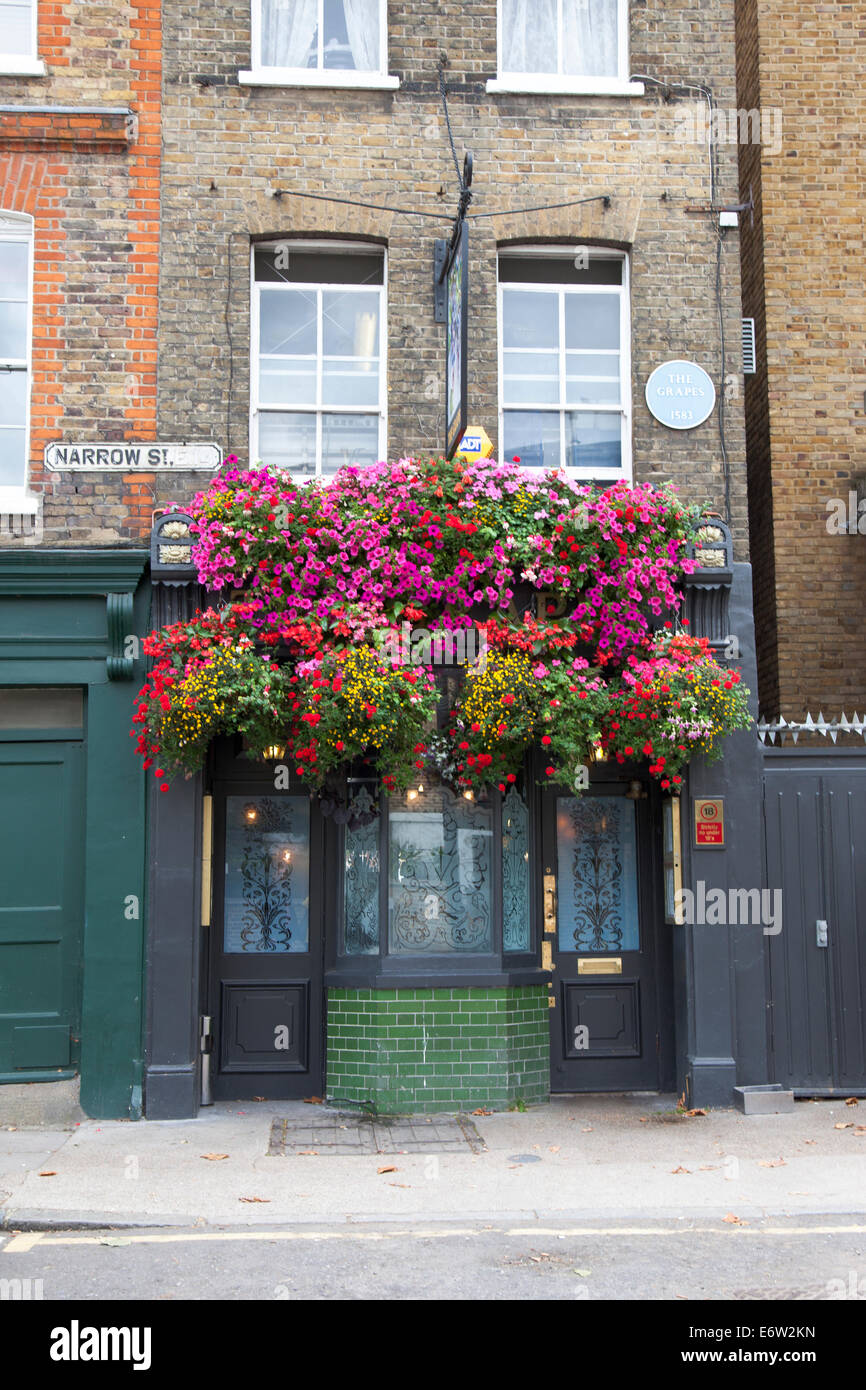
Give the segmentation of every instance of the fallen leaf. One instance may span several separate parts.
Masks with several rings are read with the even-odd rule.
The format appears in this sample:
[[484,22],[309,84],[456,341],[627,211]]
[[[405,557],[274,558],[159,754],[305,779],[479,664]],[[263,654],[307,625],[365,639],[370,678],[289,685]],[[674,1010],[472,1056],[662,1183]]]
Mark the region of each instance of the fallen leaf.
[[685,1173],[689,1173],[692,1171],[681,1165],[676,1168],[670,1171],[674,1174]]
[[392,1182],[387,1185],[397,1188],[402,1188],[407,1189],[411,1187],[411,1184],[406,1184],[400,1183]]
[[549,1152],[554,1153],[559,1153],[561,1145],[556,1145],[554,1146],[549,1146]]
[[648,1117],[640,1117],[639,1119],[639,1123],[648,1123]]
[[707,1112],[705,1109],[699,1108],[694,1108],[685,1112],[687,1117],[693,1117],[706,1116]]
[[706,1164],[704,1165],[700,1165],[699,1171],[714,1171],[718,1169],[720,1165],[714,1165]]
[[314,1096],[309,1098],[304,1098],[303,1103],[308,1104],[320,1105],[324,1103],[323,1097]]
[[587,1269],[575,1268],[572,1272],[583,1278],[589,1277],[591,1274],[591,1270]]
[[45,1177],[56,1176],[57,1174],[56,1170],[51,1170],[47,1171],[43,1171],[39,1173],[39,1177]]
[[688,1301],[688,1296],[684,1295],[676,1294],[674,1298],[681,1300]]
[[853,1128],[853,1122],[838,1122],[834,1124],[834,1129],[839,1130],[843,1130],[849,1128]]
[[256,1196],[249,1197],[240,1197],[239,1201],[246,1203],[269,1203],[272,1199],[267,1199]]
[[730,1224],[749,1224],[742,1221],[743,1220],[736,1215],[729,1213],[722,1218],[723,1222]]
[[858,1098],[852,1096],[852,1097],[847,1098],[845,1102],[846,1106],[858,1106]]
[[593,1131],[593,1127],[586,1127],[582,1128],[581,1132],[585,1133]]
[[781,1156],[775,1160],[759,1160],[759,1166],[766,1168],[776,1168],[780,1166],[786,1166],[786,1160]]
[[262,1096],[255,1096],[251,1099],[256,1102],[265,1102],[267,1097]]
[[492,1114],[492,1110],[480,1107],[471,1112],[473,1115],[484,1116]]
[[318,1151],[314,1150],[302,1150],[297,1152],[297,1156],[318,1156]]
[[866,1134],[866,1125],[859,1125],[854,1127],[854,1135],[859,1137]]
[[377,1173],[381,1175],[382,1174],[390,1173],[399,1171],[398,1167],[394,1165],[385,1165],[377,1167]]
[[211,1152],[200,1155],[201,1158],[210,1161],[218,1161],[228,1159],[229,1155],[225,1153],[219,1153]]
[[801,1141],[805,1144],[812,1145],[816,1143],[818,1141],[814,1140],[803,1140],[805,1141]]

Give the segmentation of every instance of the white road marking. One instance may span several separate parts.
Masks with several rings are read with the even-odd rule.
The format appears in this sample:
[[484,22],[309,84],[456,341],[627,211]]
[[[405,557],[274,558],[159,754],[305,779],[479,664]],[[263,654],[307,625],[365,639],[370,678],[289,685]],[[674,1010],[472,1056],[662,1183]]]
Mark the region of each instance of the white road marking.
[[[478,1228],[414,1229],[387,1231],[332,1230],[328,1231],[277,1231],[159,1232],[133,1233],[119,1229],[114,1233],[130,1245],[222,1241],[321,1241],[334,1240],[383,1241],[401,1238],[424,1239],[499,1235],[509,1237],[653,1237],[695,1235],[738,1236],[802,1236],[852,1234],[866,1235],[866,1224],[765,1227],[744,1224],[721,1227],[595,1227],[591,1228],[517,1227],[498,1231],[488,1226]],[[36,1246],[77,1245],[100,1245],[106,1235],[56,1235],[49,1232],[23,1232],[10,1237],[0,1253],[27,1253]]]

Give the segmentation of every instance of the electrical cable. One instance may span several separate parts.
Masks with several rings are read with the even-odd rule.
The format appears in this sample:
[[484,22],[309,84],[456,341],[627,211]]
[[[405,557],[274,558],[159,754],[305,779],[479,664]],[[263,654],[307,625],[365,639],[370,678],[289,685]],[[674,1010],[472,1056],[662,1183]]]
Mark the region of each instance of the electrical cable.
[[723,466],[725,505],[725,522],[731,525],[731,489],[730,466],[726,447],[725,428],[726,352],[721,278],[724,235],[723,229],[718,229],[717,234],[716,278],[716,297],[719,326],[721,362],[721,376],[719,398],[718,419],[719,435]]
[[[716,228],[716,242],[715,295],[719,327],[720,349],[720,381],[718,415],[719,438],[723,469],[725,508],[724,520],[731,525],[731,488],[730,465],[727,449],[725,427],[726,345],[722,296],[722,256],[724,236],[724,229]],[[703,84],[667,82],[650,75],[637,73],[631,75],[631,79],[648,82],[662,89],[665,93],[686,92],[699,92],[705,99],[709,113],[708,138],[708,155],[710,182],[710,212],[717,214],[716,201],[718,179],[717,160],[713,127],[715,109],[712,90]]]
[[[452,215],[444,211],[440,213],[401,208],[358,199],[340,197],[297,190],[274,189],[271,195],[280,199],[284,194],[389,212],[395,215],[426,218],[443,221],[453,221]],[[583,198],[514,209],[504,209],[481,212],[470,212],[466,214],[468,219],[474,219],[518,215],[523,213],[556,209],[598,201],[602,201],[609,207],[613,194],[599,194]]]
[[445,61],[441,60],[438,65],[439,86],[445,118],[451,153],[461,193],[465,192],[465,186],[457,155],[451,126],[447,100],[447,91],[444,76]]

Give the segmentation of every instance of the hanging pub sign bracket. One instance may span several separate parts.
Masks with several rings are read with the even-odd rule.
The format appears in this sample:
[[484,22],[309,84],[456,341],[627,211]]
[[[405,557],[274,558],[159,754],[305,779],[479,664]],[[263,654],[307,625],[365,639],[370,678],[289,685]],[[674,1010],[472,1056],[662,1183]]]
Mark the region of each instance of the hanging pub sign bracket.
[[467,341],[468,319],[468,231],[466,216],[472,196],[473,155],[467,151],[464,161],[457,215],[450,240],[437,240],[434,245],[434,309],[436,321],[446,324],[446,368],[445,391],[446,413],[446,456],[452,458],[465,431],[467,418]]

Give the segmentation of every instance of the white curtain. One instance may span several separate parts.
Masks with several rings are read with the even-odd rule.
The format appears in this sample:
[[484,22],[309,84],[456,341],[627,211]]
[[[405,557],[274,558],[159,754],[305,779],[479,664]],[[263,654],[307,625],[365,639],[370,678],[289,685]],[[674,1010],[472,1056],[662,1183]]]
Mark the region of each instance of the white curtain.
[[563,72],[569,75],[618,77],[618,0],[563,0]]
[[503,72],[555,73],[557,69],[557,0],[502,0],[501,67]]
[[262,30],[262,65],[292,68],[307,68],[310,47],[315,37],[317,22],[317,0],[261,0]]
[[379,71],[380,65],[379,0],[343,0],[346,28],[355,68],[360,71]]

